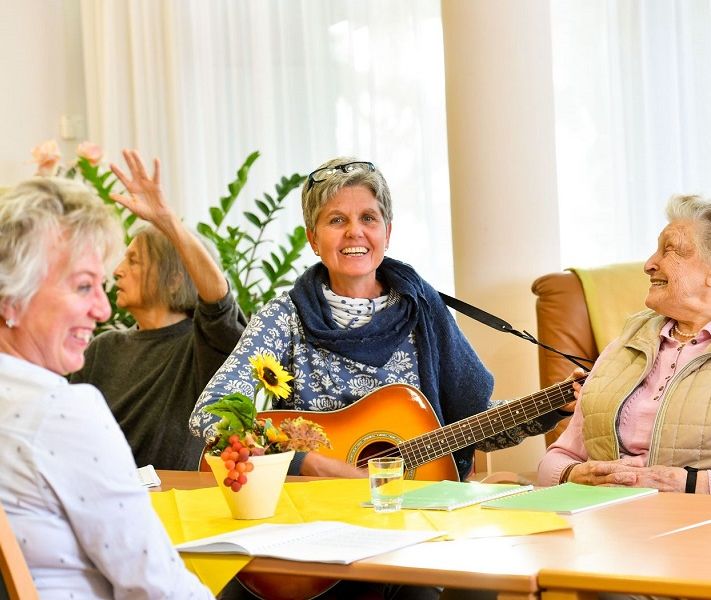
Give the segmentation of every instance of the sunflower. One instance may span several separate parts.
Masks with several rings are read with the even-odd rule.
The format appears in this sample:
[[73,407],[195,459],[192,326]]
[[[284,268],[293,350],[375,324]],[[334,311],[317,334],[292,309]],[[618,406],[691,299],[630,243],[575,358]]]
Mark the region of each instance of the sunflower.
[[259,383],[265,390],[269,394],[271,394],[279,398],[286,398],[291,391],[291,387],[287,382],[293,379],[293,376],[289,374],[275,358],[269,354],[264,354],[258,353],[248,359],[253,368],[253,372]]

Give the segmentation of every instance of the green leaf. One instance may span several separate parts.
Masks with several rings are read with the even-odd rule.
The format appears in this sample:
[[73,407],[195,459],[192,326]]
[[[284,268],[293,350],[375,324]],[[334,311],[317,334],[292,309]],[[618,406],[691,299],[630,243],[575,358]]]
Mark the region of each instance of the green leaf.
[[225,215],[225,214],[220,208],[212,206],[209,211],[214,224],[219,227]]
[[262,261],[262,268],[266,276],[267,276],[270,281],[274,281],[276,278],[276,274],[274,270],[270,264],[266,261]]
[[264,193],[264,197],[265,199],[268,203],[270,207],[270,211],[274,211],[278,206],[278,204],[270,194],[266,193]]
[[255,199],[255,203],[257,206],[265,216],[269,216],[271,212],[270,208],[263,202],[258,199]]
[[218,434],[223,435],[235,432],[241,433],[247,430],[252,430],[256,416],[256,408],[253,401],[244,395],[239,393],[233,393],[222,397],[221,399],[205,408],[206,411],[221,417],[226,421],[226,425],[222,423],[218,424],[217,428]]
[[259,228],[263,228],[263,223],[261,222],[257,216],[250,212],[246,211],[243,214],[252,224]]

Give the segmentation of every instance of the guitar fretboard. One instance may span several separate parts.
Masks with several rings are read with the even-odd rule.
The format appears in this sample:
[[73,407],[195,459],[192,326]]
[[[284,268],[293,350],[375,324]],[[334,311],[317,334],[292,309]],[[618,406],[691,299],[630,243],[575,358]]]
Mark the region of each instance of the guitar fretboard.
[[[462,448],[476,443],[559,408],[575,399],[571,381],[557,384],[528,396],[508,402],[488,410],[401,443],[397,447],[404,459],[406,469],[412,469]],[[583,383],[585,377],[575,380],[579,383]]]

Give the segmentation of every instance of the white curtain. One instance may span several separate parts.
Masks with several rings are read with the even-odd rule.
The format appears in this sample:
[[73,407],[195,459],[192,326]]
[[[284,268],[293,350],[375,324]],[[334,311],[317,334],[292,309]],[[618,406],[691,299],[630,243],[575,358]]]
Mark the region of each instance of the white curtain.
[[[217,203],[242,161],[254,149],[263,154],[253,168],[235,217],[251,206],[251,199],[273,190],[279,177],[297,172],[306,174],[333,156],[352,155],[377,163],[388,181],[393,196],[395,217],[389,255],[411,263],[431,282],[444,288],[452,287],[452,270],[441,23],[439,0],[82,0],[82,13],[89,134],[116,161],[123,146],[135,146],[147,156],[160,156],[164,165],[165,186],[176,209],[191,226],[207,219],[207,206]],[[279,225],[284,232],[301,223],[299,192],[293,192]],[[308,250],[307,263],[315,260]]]
[[646,259],[656,247],[656,237],[666,222],[663,211],[668,197],[674,193],[711,194],[711,5],[708,0],[551,0],[556,118],[557,158],[560,209],[562,266],[580,266]]

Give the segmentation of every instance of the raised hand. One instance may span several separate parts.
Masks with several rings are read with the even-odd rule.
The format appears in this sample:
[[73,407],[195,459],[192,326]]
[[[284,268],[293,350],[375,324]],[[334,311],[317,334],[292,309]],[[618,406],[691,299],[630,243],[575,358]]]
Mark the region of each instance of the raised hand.
[[110,165],[111,169],[130,195],[112,193],[111,198],[141,218],[152,223],[160,228],[174,217],[173,213],[164,198],[160,184],[160,162],[157,158],[153,160],[153,175],[149,176],[139,153],[134,150],[124,150],[123,155],[131,176],[126,175],[115,163]]
[[129,195],[111,194],[112,199],[125,207],[140,218],[151,223],[167,237],[176,249],[196,288],[201,299],[209,303],[216,303],[228,293],[228,284],[222,272],[204,246],[192,232],[187,229],[165,201],[160,184],[160,163],[158,159],[153,160],[153,175],[149,176],[139,153],[134,150],[123,150],[123,156],[130,172],[130,178],[117,165],[112,164],[111,169],[124,186]]

